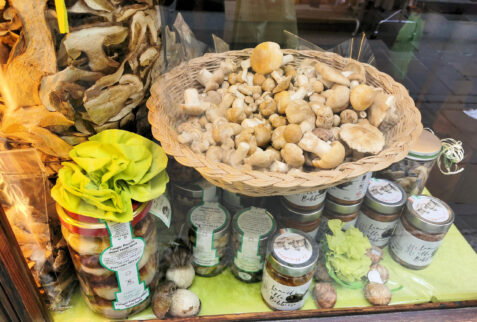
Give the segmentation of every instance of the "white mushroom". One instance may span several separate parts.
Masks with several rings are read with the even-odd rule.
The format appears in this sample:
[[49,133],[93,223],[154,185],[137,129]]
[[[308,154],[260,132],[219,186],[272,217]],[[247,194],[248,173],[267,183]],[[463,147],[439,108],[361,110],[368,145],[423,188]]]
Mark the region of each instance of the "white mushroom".
[[193,88],[187,88],[184,92],[184,99],[185,103],[180,105],[181,108],[183,112],[189,115],[201,115],[209,106],[210,108],[210,103],[200,101],[199,96],[197,89]]

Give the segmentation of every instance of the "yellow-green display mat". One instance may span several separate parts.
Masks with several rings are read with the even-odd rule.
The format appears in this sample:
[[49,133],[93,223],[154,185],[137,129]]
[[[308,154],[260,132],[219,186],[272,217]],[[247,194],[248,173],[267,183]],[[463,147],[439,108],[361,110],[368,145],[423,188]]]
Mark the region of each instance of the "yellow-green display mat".
[[[471,300],[477,300],[477,255],[454,225],[453,225],[446,236],[431,265],[425,269],[416,271],[404,268],[391,258],[386,247],[383,262],[390,272],[390,280],[388,284],[392,290],[402,286],[402,288],[393,292],[391,304],[415,304],[420,303]],[[239,313],[266,312],[271,311],[261,299],[260,290],[260,283],[248,284],[241,282],[234,278],[229,269],[219,275],[211,278],[196,277],[191,288],[199,297],[202,303],[200,315],[209,315]],[[70,309],[63,312],[53,312],[54,321],[86,321],[90,322],[106,320],[89,310],[78,289],[72,299]],[[369,306],[363,295],[362,290],[351,290],[336,285],[338,298],[335,308]],[[155,317],[150,308],[131,317],[131,319],[147,319]],[[311,296],[307,300],[303,310],[310,309],[318,309]]]

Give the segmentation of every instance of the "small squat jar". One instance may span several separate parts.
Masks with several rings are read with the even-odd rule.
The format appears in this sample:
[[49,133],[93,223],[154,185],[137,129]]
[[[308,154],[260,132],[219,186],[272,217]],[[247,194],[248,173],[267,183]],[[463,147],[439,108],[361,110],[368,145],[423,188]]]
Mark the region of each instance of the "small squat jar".
[[305,211],[303,210],[297,210],[291,207],[282,199],[281,202],[281,209],[280,214],[278,219],[280,228],[291,228],[299,230],[304,232],[313,240],[315,239],[320,225],[322,212],[323,212],[323,206],[318,209]]
[[236,278],[244,282],[250,283],[260,281],[262,277],[264,262],[266,251],[267,243],[274,234],[276,230],[276,222],[272,215],[266,210],[262,208],[250,207],[236,214],[233,219],[233,231],[232,240],[234,255],[233,260],[230,266],[232,272]]
[[444,202],[434,197],[419,195],[408,197],[405,210],[399,221],[389,244],[389,251],[394,260],[407,268],[416,269],[422,269],[428,266],[432,261],[443,239],[453,222],[454,218],[454,214],[451,208]]
[[382,247],[387,245],[396,226],[402,211],[403,206],[406,201],[407,196],[404,190],[398,185],[388,180],[372,178],[369,185],[364,201],[364,205],[360,209],[356,224],[357,228],[366,235],[373,246]]
[[328,225],[328,220],[337,219],[341,220],[344,224],[342,229],[346,231],[347,230],[352,227],[354,227],[359,213],[359,210],[361,206],[361,202],[354,204],[349,205],[345,204],[339,204],[334,202],[330,200],[326,200],[325,203],[323,214],[316,238],[317,241],[319,242],[329,230]]
[[189,213],[189,225],[190,223],[189,237],[193,250],[193,265],[197,275],[208,277],[214,276],[223,271],[227,264],[227,246],[229,238],[230,217],[229,213],[223,206],[218,203],[205,203],[191,209]]
[[297,310],[303,307],[309,293],[318,257],[318,248],[317,244],[302,232],[289,229],[282,229],[269,241],[266,263],[263,272],[263,279],[261,289],[262,298],[269,307],[274,310]]
[[225,207],[229,210],[232,215],[244,209],[251,207],[257,207],[261,208],[264,207],[266,198],[262,197],[252,197],[240,194],[234,193],[223,189],[222,198],[222,202]]
[[367,189],[370,180],[373,172],[369,172],[351,180],[333,187],[328,188],[327,193],[327,199],[339,204],[355,204],[360,202],[364,199]]
[[326,189],[322,189],[324,190],[319,190],[303,193],[290,195],[286,195],[281,198],[286,205],[294,209],[302,211],[309,211],[316,210],[322,208],[326,195]]
[[429,131],[423,130],[417,141],[412,145],[409,153],[404,159],[379,172],[377,176],[396,182],[405,190],[408,196],[421,194],[424,188],[430,173],[436,161],[440,154],[442,144],[438,137],[433,134]]

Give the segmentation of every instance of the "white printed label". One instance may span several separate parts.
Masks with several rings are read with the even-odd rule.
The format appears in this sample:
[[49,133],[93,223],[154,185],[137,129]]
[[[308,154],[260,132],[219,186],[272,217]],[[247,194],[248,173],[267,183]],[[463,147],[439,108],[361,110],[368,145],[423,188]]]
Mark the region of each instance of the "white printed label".
[[399,219],[389,222],[383,222],[375,220],[369,217],[360,211],[357,219],[356,226],[365,236],[367,236],[371,244],[375,246],[382,247],[386,245],[391,237],[395,227]]
[[397,203],[403,200],[403,194],[401,190],[393,183],[389,181],[380,179],[372,178],[369,184],[368,191],[370,192],[371,196],[380,201],[384,203],[391,204]]
[[297,310],[302,308],[307,298],[312,281],[312,279],[300,286],[291,286],[280,284],[271,277],[266,269],[264,269],[263,274],[261,290],[262,296],[269,306],[278,310]]
[[150,210],[148,211],[160,219],[165,225],[168,229],[170,226],[172,214],[170,201],[167,198],[164,194],[159,197],[153,200],[152,199],[152,204]]
[[393,253],[403,261],[411,265],[420,267],[430,264],[442,241],[425,241],[418,238],[413,235],[406,230],[401,221],[399,221],[389,246]]
[[366,192],[372,174],[373,173],[369,172],[348,182],[343,183],[334,187],[329,188],[326,192],[335,198],[347,201],[354,201],[363,198]]
[[111,246],[103,251],[100,256],[100,262],[103,267],[116,273],[117,280],[120,292],[116,292],[116,299],[113,303],[114,310],[121,310],[133,307],[139,304],[148,298],[150,293],[144,282],[141,283],[137,265],[144,253],[145,243],[142,238],[133,237],[131,223],[121,223],[105,221],[110,236]]
[[214,246],[214,234],[225,225],[227,218],[226,212],[220,207],[218,203],[206,203],[195,208],[191,211],[190,218],[191,223],[196,229],[196,239],[193,248],[194,263],[201,266],[213,266],[219,264],[219,258],[217,254],[217,250]]
[[218,202],[217,187],[208,182],[204,180],[197,183],[197,184],[202,190],[202,201],[205,202]]
[[318,205],[324,201],[326,194],[326,190],[316,190],[318,191],[314,191],[300,194],[289,195],[285,195],[284,198],[291,203],[299,206],[310,207]]
[[240,269],[247,272],[256,272],[263,269],[263,259],[259,252],[260,242],[260,238],[271,232],[274,226],[274,223],[272,218],[265,209],[251,207],[250,209],[239,214],[237,220],[237,225],[243,234],[240,249],[238,249],[234,258],[234,264]]
[[451,215],[446,207],[441,203],[437,200],[428,196],[412,196],[408,198],[412,202],[412,207],[419,215],[421,217],[431,222],[437,223],[441,223],[445,222],[449,219]]
[[275,239],[273,246],[276,256],[280,259],[288,263],[295,264],[300,264],[304,263],[310,259],[312,255],[312,246],[308,240],[303,236],[295,233],[289,232],[285,232]]

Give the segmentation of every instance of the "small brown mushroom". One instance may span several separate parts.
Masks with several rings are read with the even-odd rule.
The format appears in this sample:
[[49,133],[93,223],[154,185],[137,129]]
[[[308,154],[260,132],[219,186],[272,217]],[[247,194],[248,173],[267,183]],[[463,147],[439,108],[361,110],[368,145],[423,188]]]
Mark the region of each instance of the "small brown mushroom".
[[358,111],[363,111],[370,107],[374,100],[376,95],[376,92],[373,87],[368,85],[362,84],[353,88],[350,93],[350,102],[353,108]]
[[270,77],[267,77],[263,82],[261,86],[262,90],[266,92],[270,92],[274,89],[276,85],[274,80]]
[[266,79],[264,75],[259,73],[255,73],[253,79],[253,84],[257,86],[261,86]]
[[388,112],[394,104],[394,96],[381,92],[376,95],[374,102],[368,110],[368,119],[373,126],[379,127],[383,121],[386,117]]
[[276,112],[276,103],[272,98],[268,97],[265,100],[265,101],[260,104],[259,109],[262,116],[267,117],[268,117]]
[[299,124],[305,120],[315,122],[315,115],[310,107],[306,101],[302,100],[292,100],[287,106],[286,111],[285,111],[288,122],[295,124]]
[[256,138],[254,135],[254,129],[251,127],[247,127],[249,128],[244,128],[240,133],[235,136],[235,147],[239,147],[238,146],[241,142],[245,142],[249,144],[250,148],[249,150],[249,154],[253,154],[255,151],[257,147],[257,143]]
[[303,151],[298,145],[291,143],[286,143],[280,152],[283,159],[290,167],[300,168],[304,163],[305,161]]
[[384,136],[380,130],[370,124],[344,124],[341,126],[340,137],[350,148],[359,152],[377,154],[383,149],[385,142]]
[[257,146],[262,147],[267,146],[271,139],[271,132],[270,128],[268,128],[266,124],[261,124],[254,127],[254,133],[256,140]]
[[350,74],[346,77],[351,81],[355,80],[360,83],[364,83],[366,82],[365,71],[364,66],[360,63],[358,61],[352,60],[350,59],[349,63],[344,67],[343,72],[344,73],[348,73]]
[[373,305],[387,305],[390,303],[391,299],[391,291],[386,285],[377,283],[368,283],[365,287],[365,291],[364,291],[366,299]]
[[280,48],[279,44],[272,42],[263,42],[258,45],[254,48],[250,57],[251,67],[256,73],[267,74],[279,68],[282,64],[283,58],[283,54]]
[[286,108],[288,105],[290,101],[290,93],[287,91],[282,91],[282,92],[275,94],[274,99],[277,104],[277,107],[278,113],[283,114],[285,114],[286,110]]
[[320,139],[315,135],[311,132],[306,132],[303,137],[299,143],[299,145],[302,149],[306,151],[311,152],[318,156],[320,159],[313,160],[313,165],[318,168],[327,169],[334,168],[343,162],[345,154],[345,150],[343,145],[338,141],[334,141],[330,144]]
[[183,112],[189,115],[200,115],[210,107],[210,103],[206,102],[201,102],[199,98],[199,95],[197,89],[193,88],[189,88],[184,91],[184,99],[185,103],[180,105],[181,108]]
[[303,135],[302,131],[300,126],[296,124],[291,124],[287,125],[284,131],[283,135],[285,139],[288,143],[298,143],[301,139]]
[[271,146],[268,146],[266,149],[266,151],[269,151],[273,153],[273,160],[276,161],[281,161],[281,156],[280,151],[279,151],[275,149]]
[[339,85],[335,85],[330,89],[325,91],[321,94],[326,98],[326,105],[332,108],[334,113],[338,113],[347,108],[349,104],[350,100],[350,91],[348,87]]
[[354,110],[350,109],[346,109],[340,113],[340,116],[341,124],[352,123],[352,124],[357,123],[358,119],[358,115]]
[[244,159],[245,163],[253,167],[260,168],[267,168],[271,165],[274,160],[274,153],[271,151],[265,151],[259,148],[257,148],[255,152],[247,158]]
[[315,64],[315,68],[318,73],[322,76],[322,78],[331,82],[349,87],[350,83],[350,81],[338,71],[332,67],[324,63],[320,62],[316,62]]
[[326,268],[325,264],[323,260],[318,260],[318,261],[314,277],[319,282],[332,282],[332,280]]
[[287,123],[286,117],[276,114],[277,113],[270,115],[269,120],[273,128],[276,128],[280,126],[288,124]]
[[330,141],[334,141],[339,139],[339,137],[335,137],[331,129],[321,128],[316,128],[312,130],[312,133],[322,140],[326,142]]
[[383,256],[383,252],[382,249],[376,246],[372,246],[371,248],[367,250],[366,255],[367,256],[371,258],[372,264],[376,264],[380,262]]
[[279,150],[283,148],[287,142],[286,141],[284,137],[284,132],[286,128],[286,126],[280,126],[274,130],[272,134],[272,145],[275,149]]
[[319,308],[333,308],[336,303],[337,298],[337,294],[335,289],[332,285],[331,283],[324,283],[320,282],[315,285],[313,293],[314,293],[315,300]]
[[312,104],[311,106],[313,110],[316,115],[316,120],[315,125],[319,128],[330,129],[333,125],[334,121],[333,112],[331,108],[327,106],[321,106],[317,104]]

